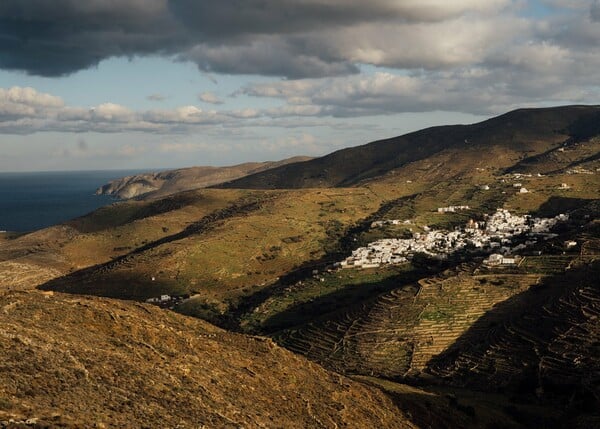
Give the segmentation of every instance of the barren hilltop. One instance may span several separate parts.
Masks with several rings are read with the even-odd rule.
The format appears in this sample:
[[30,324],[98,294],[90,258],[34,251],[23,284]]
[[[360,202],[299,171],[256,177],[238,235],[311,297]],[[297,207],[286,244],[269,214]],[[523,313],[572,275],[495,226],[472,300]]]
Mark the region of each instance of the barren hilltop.
[[600,322],[600,106],[570,106],[544,109],[521,109],[477,124],[437,127],[262,171],[218,186],[119,202],[52,228],[0,240],[0,345],[4,358],[0,365],[0,422],[12,419],[23,427],[27,419],[54,426],[143,427],[344,427],[587,428],[600,426],[599,356]]

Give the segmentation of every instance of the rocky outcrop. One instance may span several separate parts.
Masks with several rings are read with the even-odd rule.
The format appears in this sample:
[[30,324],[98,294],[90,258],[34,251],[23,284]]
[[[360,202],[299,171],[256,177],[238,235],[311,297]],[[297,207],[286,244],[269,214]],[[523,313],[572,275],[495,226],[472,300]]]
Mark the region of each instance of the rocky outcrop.
[[312,158],[298,156],[275,162],[270,161],[262,162],[253,162],[224,167],[209,167],[203,166],[156,172],[145,173],[124,177],[105,184],[96,191],[96,195],[111,195],[123,199],[128,199],[144,195],[148,197],[161,197],[178,192],[206,187],[237,179],[245,176],[288,164],[310,160]]

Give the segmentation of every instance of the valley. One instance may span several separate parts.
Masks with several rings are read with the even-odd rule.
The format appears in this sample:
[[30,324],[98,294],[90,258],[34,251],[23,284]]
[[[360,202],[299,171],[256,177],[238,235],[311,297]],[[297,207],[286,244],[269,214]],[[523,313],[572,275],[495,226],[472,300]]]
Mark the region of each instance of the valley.
[[[600,245],[600,108],[592,106],[569,106],[557,108],[517,110],[478,124],[436,127],[311,159],[278,166],[206,188],[163,191],[110,205],[61,225],[24,235],[0,237],[0,310],[6,371],[23,375],[0,389],[0,419],[33,417],[75,427],[91,420],[118,427],[131,419],[163,418],[172,425],[190,420],[180,409],[203,410],[192,418],[209,426],[268,426],[276,419],[282,427],[593,427],[599,423]],[[400,243],[407,248],[394,259],[365,250],[376,243]],[[187,296],[169,311],[142,302],[162,295]],[[452,238],[452,251],[416,246],[435,232],[435,240]],[[557,218],[535,237],[523,225]],[[108,392],[111,376],[128,380],[114,396]],[[372,264],[344,264],[354,252]],[[78,395],[97,405],[86,414]],[[75,405],[57,417],[60,402]],[[490,263],[492,253],[511,262]],[[152,385],[149,395],[131,394]],[[493,235],[509,224],[511,233]],[[99,410],[113,409],[110,421]],[[96,362],[90,356],[103,349]]]

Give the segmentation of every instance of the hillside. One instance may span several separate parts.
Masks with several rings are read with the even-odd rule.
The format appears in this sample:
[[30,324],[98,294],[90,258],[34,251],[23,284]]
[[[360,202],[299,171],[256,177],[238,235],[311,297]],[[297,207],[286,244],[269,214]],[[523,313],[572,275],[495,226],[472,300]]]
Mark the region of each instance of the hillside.
[[573,140],[587,139],[593,135],[597,135],[600,111],[599,106],[567,106],[542,109],[520,109],[476,124],[434,127],[397,137],[374,142],[361,146],[343,149],[323,157],[297,164],[288,165],[252,175],[216,186],[224,188],[267,189],[325,187],[340,187],[354,185],[363,181],[376,178],[413,162],[425,160],[444,151],[479,150],[493,150],[499,146],[506,151],[516,150],[524,158],[537,152],[537,147],[540,142],[557,145]]
[[511,391],[524,395],[553,398],[570,398],[569,406],[575,409],[580,407],[588,411],[598,411],[593,405],[600,401],[600,356],[598,348],[600,343],[600,289],[598,282],[600,275],[600,262],[595,258],[578,260],[563,274],[545,277],[542,281],[496,306],[467,330],[446,350],[428,363],[426,371],[447,382],[483,389]]
[[[600,200],[573,202],[572,223],[560,229],[560,235],[544,244],[540,251],[521,252],[524,257],[518,266],[491,268],[482,263],[482,258],[473,258],[468,261],[426,262],[428,266],[418,265],[415,260],[409,265],[325,272],[273,294],[255,306],[242,317],[242,324],[248,329],[270,335],[280,344],[338,372],[377,378],[450,391],[460,399],[474,391],[480,392],[479,397],[491,398],[512,417],[527,426],[564,427],[595,427],[599,421],[600,392],[598,388],[600,318],[600,291],[598,280],[600,273]],[[578,247],[569,251],[563,244],[566,238],[577,240]],[[556,210],[561,203],[553,202],[540,210]],[[522,409],[533,406],[551,407],[553,411]]]
[[[61,225],[21,236],[4,236],[0,245],[0,287],[7,292],[6,316],[11,314],[14,299],[33,304],[53,299],[73,310],[74,319],[80,312],[103,321],[101,313],[85,313],[98,306],[152,315],[150,321],[136,320],[140,325],[170,325],[163,318],[176,318],[178,324],[198,323],[168,311],[126,302],[81,297],[82,294],[140,301],[166,294],[181,296],[178,301],[162,305],[183,314],[207,320],[231,331],[271,337],[275,342],[335,372],[355,377],[382,390],[421,427],[594,427],[599,402],[595,374],[598,330],[597,263],[600,253],[600,134],[597,107],[568,107],[551,109],[519,110],[476,125],[436,128],[335,153],[323,158],[285,166],[288,183],[297,183],[297,189],[198,189],[155,198],[121,201]],[[357,250],[381,239],[410,238],[417,246],[431,230],[434,235],[460,231],[471,221],[487,221],[500,208],[515,216],[566,217],[544,238],[519,235],[518,262],[511,266],[491,267],[482,262],[489,253],[470,246],[439,259],[417,251],[402,263],[340,269],[333,267]],[[336,159],[336,177],[347,186],[305,188],[307,175],[318,164]],[[70,336],[86,335],[57,316],[56,326],[39,314],[37,319],[6,319],[7,325],[36,332],[48,325],[51,332],[65,322]],[[338,158],[344,153],[350,159],[380,159],[378,166],[348,176],[354,167]],[[84,343],[62,342],[72,356]],[[234,342],[256,341],[221,331]],[[460,205],[461,210],[441,214],[437,208]],[[9,365],[25,362],[21,355],[12,356]],[[214,350],[219,355],[232,357],[230,349]],[[148,339],[157,334],[132,330]],[[94,333],[96,328],[86,322],[81,326]],[[127,349],[136,356],[144,354],[137,349]],[[35,288],[55,293],[30,292]],[[194,399],[197,392],[184,389]],[[497,237],[496,246],[507,244]]]
[[0,377],[0,427],[11,419],[31,424],[11,427],[72,427],[175,427],[186,428],[209,427],[229,428],[238,427],[385,427],[389,428],[414,427],[387,397],[377,390],[328,371],[273,344],[270,340],[229,333],[196,319],[188,318],[147,305],[31,291],[11,292],[0,290],[0,351],[2,358]]
[[250,174],[254,174],[292,163],[310,160],[310,157],[298,156],[275,162],[271,161],[248,163],[225,167],[219,167],[201,166],[170,170],[154,173],[143,173],[114,180],[102,186],[95,193],[99,195],[111,195],[123,199],[134,198],[142,195],[153,198],[157,198],[183,191],[202,188],[243,177]]
[[[108,206],[66,224],[7,241],[0,246],[0,281],[26,282],[13,274],[15,263],[28,268],[40,281],[28,280],[33,285],[47,282],[44,287],[55,290],[132,299],[145,299],[163,294],[193,294],[195,298],[186,304],[184,311],[220,323],[233,316],[229,310],[249,306],[263,299],[263,295],[286,288],[293,279],[342,259],[356,246],[377,238],[382,231],[370,230],[370,222],[382,218],[410,219],[414,226],[453,227],[502,207],[521,213],[535,211],[555,197],[569,197],[574,201],[598,198],[598,159],[594,158],[600,149],[600,139],[588,133],[576,138],[550,131],[565,124],[564,115],[555,128],[540,119],[546,130],[537,134],[529,130],[530,119],[538,114],[543,118],[562,112],[560,108],[511,112],[512,135],[530,137],[504,140],[493,136],[493,128],[505,130],[507,114],[477,126],[491,130],[489,140],[481,133],[481,141],[493,141],[484,151],[478,146],[450,148],[418,161],[414,161],[353,187],[277,190],[200,189],[146,201],[128,201]],[[472,209],[466,213],[441,216],[436,213],[437,206],[467,203]],[[582,120],[589,121],[589,108],[566,108],[568,112],[580,112]],[[533,192],[519,195],[513,186],[519,181]],[[574,129],[586,130],[579,120],[571,118]],[[406,228],[396,232],[406,234]],[[489,189],[482,192],[484,183]]]

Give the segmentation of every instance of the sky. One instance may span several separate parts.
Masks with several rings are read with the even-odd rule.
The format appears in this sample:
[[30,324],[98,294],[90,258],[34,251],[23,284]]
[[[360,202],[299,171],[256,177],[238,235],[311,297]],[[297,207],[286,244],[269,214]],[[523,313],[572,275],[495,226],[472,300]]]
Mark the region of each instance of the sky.
[[437,125],[477,122],[516,108],[576,104],[600,104],[600,0],[218,0],[1,0],[0,5],[0,171],[92,170],[105,169],[161,169],[200,165],[231,165],[248,161],[277,160],[296,155],[320,156],[336,150]]

